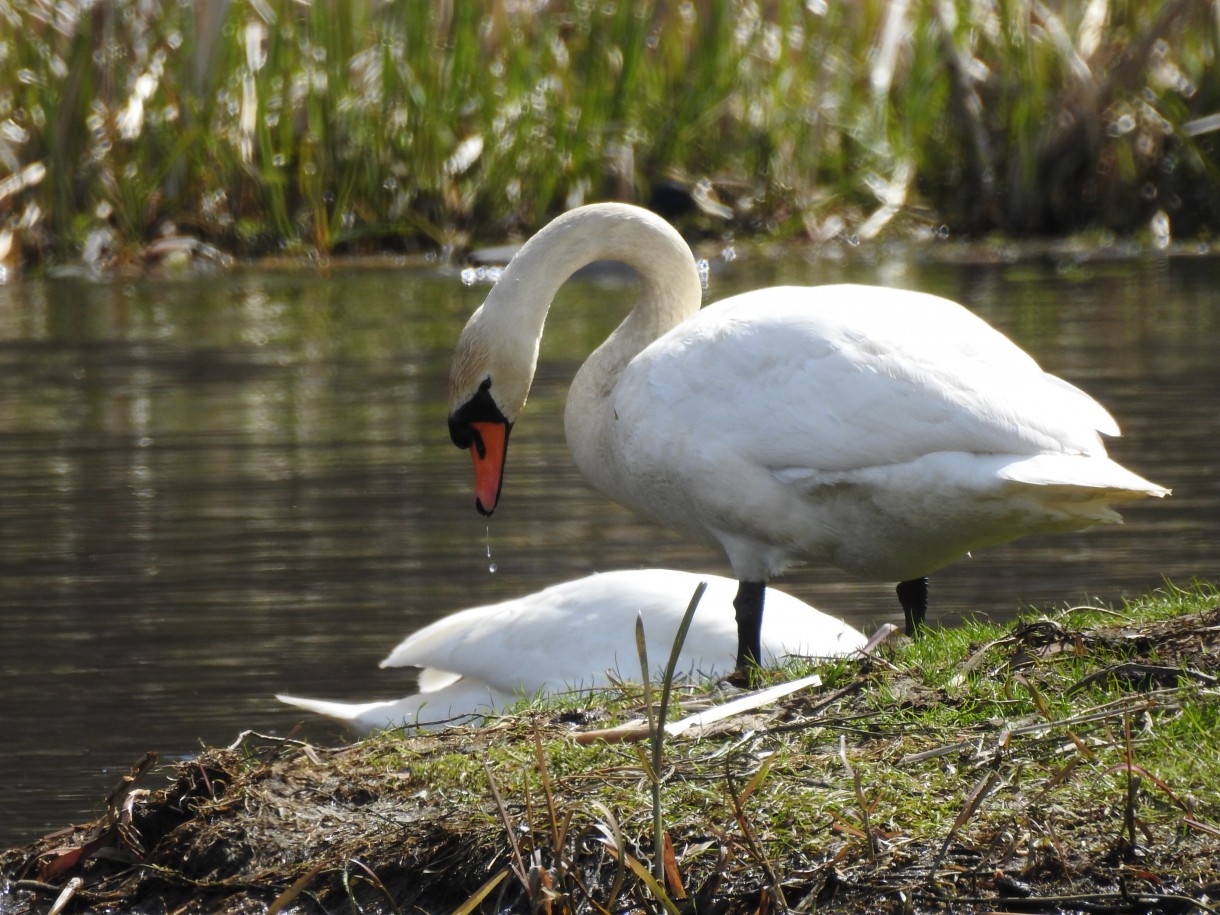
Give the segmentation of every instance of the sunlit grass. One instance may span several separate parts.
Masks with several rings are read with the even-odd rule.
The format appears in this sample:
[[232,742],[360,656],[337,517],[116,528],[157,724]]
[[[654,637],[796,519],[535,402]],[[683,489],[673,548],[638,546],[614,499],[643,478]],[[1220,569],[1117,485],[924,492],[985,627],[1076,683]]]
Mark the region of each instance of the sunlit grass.
[[1215,11],[1210,5],[1179,0],[1069,4],[956,2],[762,3],[728,0],[661,4],[652,0],[379,4],[270,0],[198,5],[0,0],[0,229],[17,237],[29,261],[82,250],[95,266],[140,259],[160,234],[188,234],[235,253],[363,251],[414,245],[447,248],[524,229],[573,204],[609,197],[644,201],[668,181],[700,205],[692,218],[708,231],[739,228],[826,238],[951,231],[1057,233],[1090,227],[1145,232],[1158,244],[1174,233],[1212,232],[1220,216],[1212,135],[1202,118],[1220,109]]
[[[1167,650],[1181,651],[1174,621],[1216,607],[1216,588],[1203,584],[1186,590],[1172,587],[1124,606],[1030,611],[1008,626],[980,623],[940,630],[884,653],[870,673],[856,661],[826,666],[827,684],[807,701],[816,703],[843,690],[840,700],[818,713],[804,712],[800,701],[766,725],[744,725],[728,737],[666,742],[665,824],[680,852],[702,841],[737,844],[736,878],[749,871],[757,883],[767,884],[764,861],[778,874],[808,874],[834,863],[854,881],[890,883],[902,873],[915,893],[923,875],[956,873],[981,855],[978,873],[1024,873],[1035,882],[1047,866],[1062,878],[1088,860],[1122,862],[1122,848],[1137,848],[1168,879],[1190,888],[1201,873],[1178,848],[1210,848],[1220,809],[1209,787],[1220,775],[1220,714],[1214,685],[1182,679],[1144,691],[1120,679],[1098,675],[1130,659],[1139,667],[1155,661],[1157,641]],[[521,824],[520,846],[559,863],[565,854],[548,845],[544,774],[568,823],[596,822],[611,810],[625,836],[648,834],[648,814],[641,754],[626,745],[579,744],[539,722],[537,705],[510,712],[473,760],[458,758],[461,785],[478,786],[486,763]],[[611,693],[589,706],[613,718],[633,714],[629,697]],[[715,854],[679,855],[683,872],[704,875],[715,866]],[[757,786],[741,804],[745,826],[737,820],[733,799],[754,779]],[[780,680],[806,671],[800,663],[767,675]],[[1188,646],[1202,633],[1198,620],[1182,627]],[[534,729],[536,744],[520,739],[522,723]],[[444,781],[443,769],[428,767],[425,778]],[[784,886],[797,893],[802,878],[788,876]],[[949,891],[972,895],[968,881]]]
[[[659,767],[649,756],[649,742],[606,742],[587,733],[644,713],[642,687],[630,685],[551,700],[527,700],[478,727],[420,734],[391,731],[337,749],[250,734],[243,753],[214,749],[178,766],[172,787],[134,802],[136,831],[100,832],[119,844],[137,834],[148,858],[139,865],[108,872],[106,906],[147,907],[147,869],[171,879],[184,906],[207,892],[211,911],[245,911],[252,894],[284,900],[307,886],[329,909],[352,893],[347,866],[357,860],[383,893],[430,911],[477,911],[482,889],[503,880],[497,911],[549,904],[556,912],[679,911],[676,898],[698,896],[732,914],[758,912],[760,894],[772,894],[786,910],[869,911],[895,909],[1009,910],[1015,887],[1028,903],[1050,911],[1064,895],[1100,905],[1165,893],[1206,902],[1220,843],[1220,698],[1216,683],[1217,589],[1201,585],[1164,590],[1113,608],[1031,610],[1009,625],[975,624],[937,631],[824,667],[826,682],[725,719],[723,729],[665,739]],[[8,852],[0,867],[14,873],[70,841],[55,833],[44,847]],[[678,697],[675,718],[691,703],[730,699],[707,685]],[[802,662],[765,675],[777,682],[809,669]],[[99,830],[81,828],[71,841],[98,842]],[[661,811],[662,842],[655,841],[654,809]],[[664,878],[653,877],[661,847]],[[659,800],[649,794],[659,773]]]

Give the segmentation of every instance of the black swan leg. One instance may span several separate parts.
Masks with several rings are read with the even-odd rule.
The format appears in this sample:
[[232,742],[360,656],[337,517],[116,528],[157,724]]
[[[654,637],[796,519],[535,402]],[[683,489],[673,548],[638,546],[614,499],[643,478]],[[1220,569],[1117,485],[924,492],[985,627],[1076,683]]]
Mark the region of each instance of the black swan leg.
[[734,605],[738,631],[738,645],[735,676],[740,677],[747,676],[750,667],[758,665],[761,661],[761,629],[766,583],[741,581],[734,601]]
[[918,628],[924,626],[928,604],[929,580],[927,576],[901,582],[896,587],[897,594],[904,611],[907,636],[914,636]]

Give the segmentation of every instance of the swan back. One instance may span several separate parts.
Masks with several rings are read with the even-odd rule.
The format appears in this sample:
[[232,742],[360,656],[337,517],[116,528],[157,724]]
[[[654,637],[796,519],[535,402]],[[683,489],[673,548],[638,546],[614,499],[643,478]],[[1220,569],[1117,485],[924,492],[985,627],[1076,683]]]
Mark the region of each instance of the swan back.
[[[679,675],[715,677],[732,671],[735,660],[736,626],[733,602],[738,583],[723,577],[660,569],[601,573],[550,587],[527,597],[460,611],[437,621],[409,636],[380,664],[384,667],[413,665],[426,668],[431,683],[447,685],[441,673],[476,679],[502,693],[530,695],[562,689],[608,686],[611,676],[638,682],[640,674],[634,636],[635,617],[642,616],[653,676],[666,664],[681,618],[699,581],[708,581],[708,588],[696,612],[680,657]],[[848,654],[864,645],[864,636],[852,627],[777,589],[769,589],[762,641],[765,662],[773,663],[789,656],[833,657]]]
[[[556,585],[526,597],[460,611],[440,619],[407,637],[382,663],[381,667],[423,666],[419,693],[395,700],[353,703],[280,695],[279,701],[330,718],[360,733],[401,726],[422,726],[484,715],[535,695],[610,686],[612,678],[638,682],[640,673],[634,633],[637,614],[642,617],[653,676],[661,675],[683,614],[699,581],[709,583],[685,640],[677,672],[684,679],[717,677],[733,671],[737,636],[733,600],[737,583],[722,577],[660,569],[603,573]],[[792,656],[823,658],[847,655],[863,647],[867,639],[852,627],[779,590],[769,589],[762,635],[763,657],[770,663]]]
[[[962,305],[930,294],[880,287],[839,285],[818,287],[775,287],[735,296],[706,307],[695,319],[663,336],[632,367],[632,388],[621,392],[614,406],[660,418],[705,410],[696,419],[733,437],[738,446],[753,449],[769,470],[786,464],[835,471],[905,462],[936,452],[1019,454],[1051,453],[1105,454],[1099,434],[1118,435],[1118,425],[1101,404],[1075,386],[1042,370],[1031,356]],[[787,433],[764,426],[769,414],[780,414]]]

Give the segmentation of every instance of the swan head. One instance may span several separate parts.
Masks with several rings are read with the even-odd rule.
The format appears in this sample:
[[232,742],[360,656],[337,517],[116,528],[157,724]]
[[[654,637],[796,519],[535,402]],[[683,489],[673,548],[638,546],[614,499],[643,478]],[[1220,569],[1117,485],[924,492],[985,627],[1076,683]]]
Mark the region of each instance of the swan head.
[[692,252],[677,231],[655,214],[631,205],[604,203],[577,208],[557,217],[522,246],[466,325],[455,348],[449,376],[449,428],[454,444],[471,452],[476,474],[476,509],[491,516],[499,499],[509,432],[523,410],[534,375],[546,316],[558,289],[576,269],[599,259],[622,261],[635,269],[641,278],[642,296],[628,316],[577,375],[596,379],[602,387],[611,386],[618,370],[646,345],[699,308],[702,292]]
[[519,351],[513,359],[513,347],[498,333],[490,336],[499,345],[488,345],[484,318],[485,308],[480,308],[470,320],[459,339],[450,368],[449,387],[449,432],[454,445],[470,452],[474,466],[476,486],[475,508],[486,517],[493,513],[501,493],[509,434],[516,419],[523,409],[532,379],[537,350],[536,342],[527,345],[526,366],[523,370]]
[[492,378],[486,377],[473,395],[449,415],[450,436],[456,446],[471,451],[476,481],[476,509],[487,517],[493,513],[501,492],[508,440],[512,425],[505,417],[491,393]]

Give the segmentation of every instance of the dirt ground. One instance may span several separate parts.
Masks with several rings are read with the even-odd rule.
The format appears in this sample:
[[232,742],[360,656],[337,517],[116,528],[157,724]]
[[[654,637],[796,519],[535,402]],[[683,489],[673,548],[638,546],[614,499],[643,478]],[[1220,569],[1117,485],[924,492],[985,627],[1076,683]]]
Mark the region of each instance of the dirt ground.
[[[389,759],[435,760],[485,754],[494,742],[517,741],[529,755],[540,732],[549,739],[598,724],[570,714],[534,713],[524,719],[413,737],[386,737],[334,749],[247,734],[233,747],[212,749],[176,767],[169,787],[145,790],[153,760],[142,760],[107,800],[104,817],[0,854],[0,912],[12,915],[54,912],[365,912],[630,912],[711,913],[830,912],[998,912],[1183,913],[1220,911],[1220,832],[1215,823],[1216,798],[1204,799],[1211,820],[1184,801],[1177,829],[1148,829],[1130,806],[1127,829],[1114,829],[1112,811],[1047,803],[1035,791],[1013,792],[1003,812],[989,819],[982,801],[999,779],[1011,785],[1020,766],[974,762],[959,820],[936,840],[900,836],[887,823],[837,822],[823,854],[764,852],[748,817],[700,830],[687,823],[673,824],[668,892],[657,889],[629,863],[652,847],[648,836],[609,836],[613,815],[579,816],[583,802],[576,781],[554,786],[567,813],[547,813],[552,799],[499,797],[492,783],[440,786]],[[1184,690],[1220,703],[1220,608],[1162,622],[1076,631],[1050,619],[1019,626],[987,656],[1036,679],[1039,661],[1062,651],[1106,653],[1104,674],[1126,703],[1166,706]],[[798,694],[783,701],[761,728],[775,737],[829,717],[857,723],[850,739],[881,754],[894,752],[904,726],[876,718],[879,689],[909,717],[955,699],[878,659],[858,661],[849,682],[831,696]],[[1023,762],[1070,774],[1075,763],[1055,760],[1055,740],[1038,745],[1048,758]],[[751,736],[739,727],[706,739],[726,752]],[[505,822],[539,824],[507,838]],[[952,747],[923,752],[959,759]],[[580,828],[592,818],[604,828]],[[976,662],[980,645],[962,664]]]

